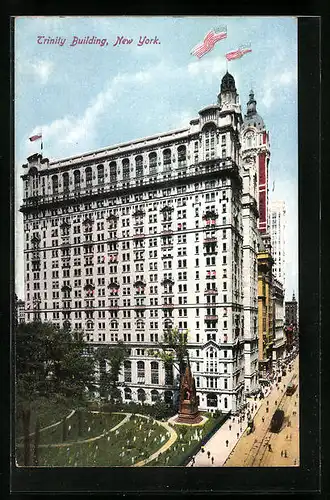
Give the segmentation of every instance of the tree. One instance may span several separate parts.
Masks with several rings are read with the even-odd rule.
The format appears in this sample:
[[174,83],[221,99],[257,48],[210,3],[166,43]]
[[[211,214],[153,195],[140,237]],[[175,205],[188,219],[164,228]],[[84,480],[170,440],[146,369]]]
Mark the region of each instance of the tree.
[[174,367],[179,370],[180,378],[184,375],[186,367],[189,363],[189,354],[187,346],[189,330],[184,330],[174,327],[165,330],[161,341],[157,343],[156,349],[149,349],[148,354],[160,359],[164,362],[165,366]]
[[[109,396],[111,402],[121,401],[121,393],[118,387],[118,379],[124,362],[129,356],[130,351],[124,345],[123,341],[118,341],[115,346],[104,346],[97,348],[96,357],[100,365],[100,393]],[[108,362],[110,370],[106,372],[106,366]]]
[[[31,465],[31,454],[30,431],[32,414],[38,414],[38,405],[42,399],[53,402],[55,406],[57,401],[67,402],[71,407],[80,404],[85,400],[89,390],[95,389],[94,364],[94,359],[87,354],[87,345],[83,340],[81,333],[71,331],[67,328],[59,329],[51,323],[43,323],[39,321],[18,325],[15,334],[16,395],[16,416],[22,423],[24,439],[24,465]],[[38,435],[36,441],[38,446]]]

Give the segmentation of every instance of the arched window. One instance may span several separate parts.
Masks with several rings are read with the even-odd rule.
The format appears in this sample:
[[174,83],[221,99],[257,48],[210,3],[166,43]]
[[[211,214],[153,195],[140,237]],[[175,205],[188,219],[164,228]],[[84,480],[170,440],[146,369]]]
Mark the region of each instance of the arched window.
[[227,408],[228,406],[228,400],[226,396],[224,399],[224,408]]
[[142,361],[138,361],[137,364],[137,375],[138,381],[139,383],[139,379],[142,380],[144,380],[145,376],[145,363]]
[[151,393],[151,398],[152,402],[155,402],[160,399],[159,392],[156,390],[152,390]]
[[53,194],[59,193],[58,192],[58,177],[59,176],[56,175],[52,176],[52,190]]
[[151,361],[151,383],[154,384],[159,384],[159,366],[158,362],[153,361],[152,363]]
[[214,393],[210,393],[208,394],[207,395],[207,406],[210,407],[217,407],[217,395]]
[[63,176],[63,190],[64,192],[68,192],[69,190],[69,175],[68,173],[64,173]]
[[181,167],[186,165],[186,146],[184,145],[182,145],[178,147],[178,166]]
[[166,365],[165,363],[165,385],[172,385],[173,383],[173,368],[170,364]]
[[155,152],[151,152],[149,155],[149,174],[153,174],[152,175],[157,173],[157,153]]
[[74,173],[74,185],[75,189],[79,189],[80,187],[80,172],[79,170],[75,170]]
[[118,329],[118,322],[116,321],[111,321],[110,326],[111,329]]
[[131,400],[132,398],[132,394],[131,389],[126,387],[124,391],[124,398],[127,400]]
[[86,180],[86,186],[91,186],[92,184],[92,169],[91,167],[87,167],[85,170]]
[[215,156],[215,145],[216,129],[214,125],[210,124],[209,124],[204,127],[203,131],[205,159],[209,159]]
[[100,164],[97,168],[97,176],[98,184],[104,184],[104,165]]
[[123,170],[123,180],[129,179],[130,175],[129,166],[129,159],[125,158],[122,162]]
[[131,374],[132,376],[131,369],[131,362],[126,360],[124,363],[124,381],[127,382],[131,382]]
[[109,165],[110,173],[110,182],[112,182],[116,181],[117,175],[117,166],[115,161],[111,161]]
[[136,177],[142,177],[143,175],[143,160],[142,155],[139,155],[135,157],[136,175]]
[[144,402],[146,398],[145,391],[143,389],[139,388],[137,392],[138,400],[139,401]]
[[171,150],[169,149],[165,149],[163,152],[163,161],[164,165],[169,165],[171,162]]
[[85,326],[87,326],[87,330],[92,330],[94,329],[94,325],[93,321],[87,321],[87,325]]

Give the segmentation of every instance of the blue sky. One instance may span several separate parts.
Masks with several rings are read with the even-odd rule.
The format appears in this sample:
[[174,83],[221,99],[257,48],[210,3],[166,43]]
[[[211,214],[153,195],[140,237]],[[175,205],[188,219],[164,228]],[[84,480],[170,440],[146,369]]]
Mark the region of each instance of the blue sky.
[[[22,197],[21,166],[29,155],[39,150],[39,142],[29,143],[28,137],[42,129],[44,140],[44,154],[51,159],[73,155],[188,125],[202,107],[215,103],[222,77],[226,70],[225,53],[247,42],[251,43],[252,52],[241,59],[229,63],[228,68],[235,79],[244,113],[250,88],[254,89],[258,112],[263,118],[270,133],[271,152],[270,171],[270,198],[285,199],[287,207],[287,246],[286,253],[287,299],[291,299],[293,289],[298,296],[298,216],[297,73],[297,21],[292,17],[137,17],[20,17],[16,19],[15,34],[15,133],[16,199],[16,292],[23,298],[23,255],[22,218],[18,210]],[[199,60],[190,54],[191,49],[202,40],[208,30],[218,25],[227,25],[227,39],[217,43],[212,51]],[[70,46],[73,36],[105,38],[109,44],[102,47],[94,44]],[[66,39],[64,46],[37,43],[38,36]],[[136,46],[140,36],[159,39],[160,43]],[[134,39],[131,44],[113,46],[118,36]],[[276,187],[272,193],[273,181]]]

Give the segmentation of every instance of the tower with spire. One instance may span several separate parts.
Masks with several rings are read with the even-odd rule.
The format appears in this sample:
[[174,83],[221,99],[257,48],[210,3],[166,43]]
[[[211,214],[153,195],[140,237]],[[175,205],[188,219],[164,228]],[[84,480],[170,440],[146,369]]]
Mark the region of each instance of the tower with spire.
[[[254,189],[259,213],[258,227],[261,234],[267,236],[268,230],[268,194],[269,190],[268,185],[269,180],[268,169],[270,158],[270,154],[269,133],[262,118],[257,111],[257,101],[255,100],[254,91],[251,89],[247,106],[247,110],[243,121],[241,137],[242,139],[242,159],[243,167],[250,170],[250,189]],[[269,242],[266,236],[265,245],[268,246]]]

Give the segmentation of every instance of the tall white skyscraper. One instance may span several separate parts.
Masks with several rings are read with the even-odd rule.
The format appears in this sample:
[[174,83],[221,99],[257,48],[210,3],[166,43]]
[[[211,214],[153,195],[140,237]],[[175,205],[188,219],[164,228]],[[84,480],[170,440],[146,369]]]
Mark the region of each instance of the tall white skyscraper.
[[275,200],[270,202],[269,213],[269,224],[271,237],[272,255],[274,260],[273,273],[278,280],[283,284],[283,288],[285,289],[285,247],[286,215],[285,202],[283,201]]

